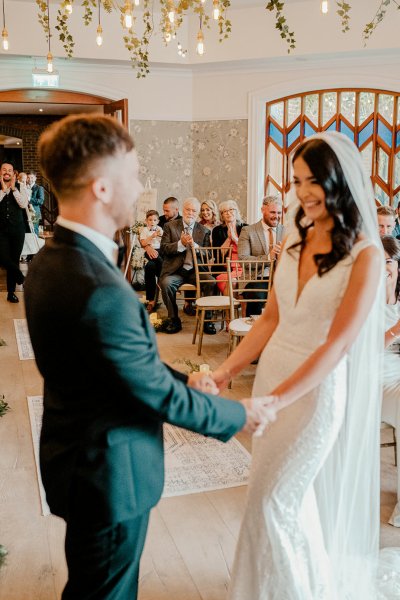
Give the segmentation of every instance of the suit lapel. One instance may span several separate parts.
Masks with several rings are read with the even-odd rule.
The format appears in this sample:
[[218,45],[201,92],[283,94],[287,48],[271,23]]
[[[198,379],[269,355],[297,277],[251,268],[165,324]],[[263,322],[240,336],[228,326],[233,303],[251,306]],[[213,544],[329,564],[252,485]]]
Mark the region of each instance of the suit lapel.
[[259,221],[256,226],[256,229],[259,240],[264,251],[264,254],[267,255],[268,253],[268,249],[266,244],[263,226],[261,221]]
[[203,244],[204,238],[204,234],[202,229],[197,222],[196,222],[193,229],[193,239],[198,245],[202,246]]

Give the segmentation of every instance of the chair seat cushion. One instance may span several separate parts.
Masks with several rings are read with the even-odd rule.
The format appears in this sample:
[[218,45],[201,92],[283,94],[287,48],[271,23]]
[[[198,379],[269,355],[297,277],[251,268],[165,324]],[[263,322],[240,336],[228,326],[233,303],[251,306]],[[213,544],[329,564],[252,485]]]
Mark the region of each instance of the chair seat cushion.
[[[206,296],[200,298],[196,300],[196,305],[200,308],[206,308],[208,309],[214,307],[217,309],[220,308],[224,308],[228,309],[230,306],[230,300],[228,296]],[[235,305],[239,305],[239,301],[235,301]]]
[[240,335],[245,334],[249,332],[252,326],[252,323],[249,323],[247,318],[239,318],[234,320],[229,323],[229,332],[233,334],[237,334]]
[[178,290],[181,291],[190,291],[195,290],[197,289],[195,285],[190,284],[186,283],[185,283],[180,286],[179,286]]

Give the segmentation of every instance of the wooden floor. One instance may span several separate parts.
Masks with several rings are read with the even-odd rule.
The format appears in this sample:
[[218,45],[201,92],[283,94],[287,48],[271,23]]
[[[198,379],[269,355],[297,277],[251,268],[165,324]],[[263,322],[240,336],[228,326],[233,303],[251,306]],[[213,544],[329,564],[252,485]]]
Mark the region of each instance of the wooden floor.
[[[59,518],[41,516],[26,397],[42,393],[42,382],[33,361],[19,361],[13,325],[13,318],[24,318],[23,293],[18,292],[21,302],[15,305],[6,302],[4,272],[0,271],[0,335],[8,344],[0,348],[0,394],[4,394],[12,410],[0,420],[0,543],[6,546],[9,552],[6,565],[0,570],[0,600],[55,600],[59,598],[66,578],[66,570],[63,552],[64,524]],[[225,600],[236,540],[245,501],[246,487],[230,489],[161,500],[152,513],[148,536],[141,566],[139,600]],[[223,332],[205,338],[201,361],[197,356],[195,347],[190,344],[194,318],[184,317],[182,332],[172,336],[158,334],[159,347],[163,359],[171,363],[178,358],[189,358],[195,362],[208,362],[213,369],[224,359],[227,345],[227,333]],[[384,449],[382,453],[382,522],[381,531],[382,545],[400,545],[400,531],[385,523],[395,503],[395,472],[392,449]],[[233,388],[227,395],[232,398],[241,398],[250,394],[255,367],[250,367],[235,382]],[[247,435],[239,435],[239,439],[249,448],[251,443]]]

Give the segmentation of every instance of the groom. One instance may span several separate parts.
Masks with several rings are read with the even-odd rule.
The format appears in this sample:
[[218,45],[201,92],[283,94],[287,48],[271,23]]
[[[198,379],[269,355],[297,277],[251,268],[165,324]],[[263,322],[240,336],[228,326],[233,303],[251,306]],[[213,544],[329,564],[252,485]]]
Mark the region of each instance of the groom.
[[[25,287],[27,320],[37,363],[44,380],[44,410],[40,452],[42,478],[51,512],[65,519],[67,525],[65,547],[69,578],[62,596],[63,600],[134,600],[137,595],[139,561],[144,544],[150,510],[160,498],[164,478],[162,422],[169,422],[225,441],[244,427],[253,432],[264,416],[238,403],[208,395],[185,385],[186,377],[168,368],[159,359],[154,332],[143,306],[115,266],[117,247],[113,242],[114,232],[132,223],[134,206],[142,188],[138,178],[138,161],[131,137],[117,121],[101,115],[78,115],[53,123],[40,138],[39,151],[42,172],[49,179],[59,201],[59,216],[52,241],[41,250],[30,268]],[[188,384],[216,392],[211,378],[198,374],[189,378]]]

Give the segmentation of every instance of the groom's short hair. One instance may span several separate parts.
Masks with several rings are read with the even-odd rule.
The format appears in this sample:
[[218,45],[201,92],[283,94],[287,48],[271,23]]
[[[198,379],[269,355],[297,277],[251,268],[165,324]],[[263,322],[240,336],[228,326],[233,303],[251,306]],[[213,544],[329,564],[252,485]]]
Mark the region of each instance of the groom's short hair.
[[106,159],[119,156],[130,152],[134,147],[134,142],[126,129],[114,118],[103,115],[82,114],[69,116],[52,124],[40,137],[38,147],[39,159],[42,172],[50,182],[57,196],[70,195],[86,185],[94,176],[98,176],[99,164]]

